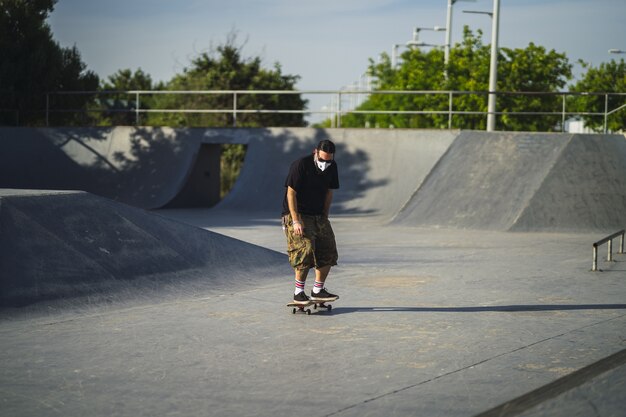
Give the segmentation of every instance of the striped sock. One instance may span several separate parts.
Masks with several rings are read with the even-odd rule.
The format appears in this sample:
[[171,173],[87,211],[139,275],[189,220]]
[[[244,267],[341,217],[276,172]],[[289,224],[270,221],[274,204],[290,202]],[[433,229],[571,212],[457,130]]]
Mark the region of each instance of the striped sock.
[[300,281],[296,279],[295,282],[295,290],[294,294],[296,295],[300,293],[304,292],[305,288],[305,281]]
[[314,294],[318,294],[324,287],[324,283],[322,282],[317,282],[317,280],[314,284],[313,292]]

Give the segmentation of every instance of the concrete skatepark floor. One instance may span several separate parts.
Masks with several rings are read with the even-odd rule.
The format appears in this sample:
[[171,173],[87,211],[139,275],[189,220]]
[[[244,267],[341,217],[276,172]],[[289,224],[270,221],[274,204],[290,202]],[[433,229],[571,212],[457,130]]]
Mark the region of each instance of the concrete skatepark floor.
[[[184,129],[117,127],[105,128],[0,128],[0,342],[0,415],[13,416],[407,416],[625,416],[626,401],[626,255],[616,255],[615,262],[600,262],[601,273],[592,273],[592,243],[626,225],[626,143],[623,136],[394,129]],[[309,152],[319,138],[337,142],[341,181],[331,212],[341,257],[328,282],[328,288],[342,296],[331,312],[293,315],[284,305],[291,300],[294,279],[285,254],[285,240],[278,219],[285,175],[291,161]],[[146,212],[178,199],[184,190],[200,188],[217,171],[201,166],[222,143],[246,143],[248,151],[240,178],[231,193],[213,209],[171,209]],[[22,191],[18,189],[89,191]]]
[[[240,282],[228,292],[212,291],[150,303],[90,305],[73,312],[39,311],[30,315],[5,318],[0,325],[2,349],[1,407],[4,415],[289,415],[338,416],[389,415],[470,416],[486,411],[626,348],[626,259],[621,255],[601,273],[591,273],[591,243],[599,236],[588,234],[513,233],[384,226],[373,219],[343,216],[333,219],[342,258],[327,282],[330,289],[342,295],[332,311],[294,316],[284,305],[292,293],[292,277],[287,269],[284,276]],[[623,413],[626,366],[620,366],[524,413],[528,415],[589,415],[589,409],[602,416]],[[243,216],[215,217],[201,210],[168,210],[158,213],[282,252],[285,242],[277,220],[270,218],[256,221]],[[577,404],[582,413],[571,414],[571,404]]]

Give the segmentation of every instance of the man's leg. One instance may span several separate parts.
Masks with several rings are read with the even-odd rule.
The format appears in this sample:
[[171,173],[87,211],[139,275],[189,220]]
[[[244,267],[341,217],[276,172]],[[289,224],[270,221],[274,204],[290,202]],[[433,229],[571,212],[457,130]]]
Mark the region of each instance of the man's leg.
[[315,282],[314,287],[311,293],[311,299],[315,301],[332,301],[338,298],[338,296],[327,291],[325,287],[325,282],[331,268],[331,265],[322,267],[316,268],[316,278]]
[[312,294],[313,299],[317,297],[323,299],[334,298],[336,295],[329,293],[324,289],[326,280],[332,266],[337,264],[338,257],[334,233],[330,224],[327,218],[318,218],[318,226],[315,245],[316,264],[325,266],[316,266],[316,279]]
[[294,302],[305,303],[309,301],[304,292],[305,284],[309,270],[314,264],[314,259],[313,244],[310,238],[306,232],[308,227],[308,220],[303,216],[302,220],[305,227],[305,235],[297,235],[294,233],[293,224],[289,215],[286,222],[286,231],[288,255],[290,264],[295,272],[295,281]]
[[330,271],[331,267],[330,265],[324,267],[318,268],[315,269],[315,273],[316,277],[315,282],[317,284],[321,284],[321,288],[323,288],[327,277]]
[[305,285],[306,279],[308,275],[309,270],[307,269],[295,269],[295,290],[294,295],[297,295],[305,290]]

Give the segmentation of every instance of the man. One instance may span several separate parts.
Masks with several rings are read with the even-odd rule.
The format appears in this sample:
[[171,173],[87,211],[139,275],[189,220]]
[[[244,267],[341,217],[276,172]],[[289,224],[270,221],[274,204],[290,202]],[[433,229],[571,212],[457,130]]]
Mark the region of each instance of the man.
[[[295,280],[294,303],[306,304],[310,301],[335,301],[339,296],[326,291],[325,282],[332,266],[337,264],[338,257],[334,233],[328,218],[334,190],[339,188],[337,165],[334,160],[335,144],[329,140],[322,140],[314,150],[313,154],[294,161],[291,166],[285,182],[286,189],[283,204],[283,224],[287,240],[289,260],[295,271]],[[305,282],[310,268],[315,268],[315,282],[309,299],[305,292]]]

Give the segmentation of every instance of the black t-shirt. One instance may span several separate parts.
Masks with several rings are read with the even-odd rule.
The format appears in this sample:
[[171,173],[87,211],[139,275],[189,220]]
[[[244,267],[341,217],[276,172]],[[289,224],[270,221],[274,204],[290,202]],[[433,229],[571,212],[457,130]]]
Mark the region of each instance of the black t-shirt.
[[298,211],[300,214],[317,215],[324,214],[324,205],[326,196],[329,189],[338,189],[339,187],[337,164],[334,162],[324,171],[320,170],[315,163],[313,154],[308,156],[294,161],[291,166],[287,177],[285,181],[285,193],[283,201],[283,215],[289,213],[289,208],[287,198],[287,187],[293,188],[297,194]]

